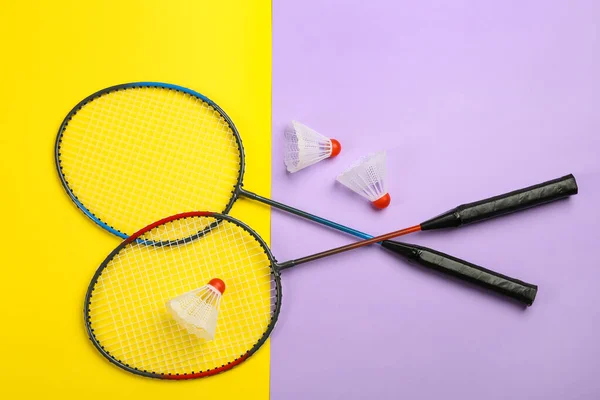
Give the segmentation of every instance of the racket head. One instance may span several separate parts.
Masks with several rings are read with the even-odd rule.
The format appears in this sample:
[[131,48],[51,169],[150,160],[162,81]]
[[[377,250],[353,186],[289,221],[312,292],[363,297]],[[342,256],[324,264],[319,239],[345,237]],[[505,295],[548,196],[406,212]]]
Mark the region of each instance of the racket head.
[[[257,351],[268,338],[278,319],[282,298],[280,277],[275,260],[267,245],[258,234],[242,222],[230,216],[209,212],[188,212],[165,218],[138,231],[115,248],[96,271],[86,293],[84,305],[84,322],[91,342],[110,362],[132,373],[152,378],[171,379],[191,379],[211,376],[228,370],[241,363]],[[220,303],[215,340],[203,342],[178,324],[167,310],[166,301],[204,285],[214,278],[221,278],[227,286]],[[168,236],[173,240],[167,242],[154,240]]]
[[239,133],[231,119],[216,103],[196,91],[172,84],[157,82],[133,82],[105,88],[83,99],[65,117],[59,129],[55,143],[55,163],[60,180],[69,197],[84,214],[102,228],[124,239],[141,227],[168,216],[196,209],[205,209],[228,213],[236,199],[243,180],[245,164],[243,147]]

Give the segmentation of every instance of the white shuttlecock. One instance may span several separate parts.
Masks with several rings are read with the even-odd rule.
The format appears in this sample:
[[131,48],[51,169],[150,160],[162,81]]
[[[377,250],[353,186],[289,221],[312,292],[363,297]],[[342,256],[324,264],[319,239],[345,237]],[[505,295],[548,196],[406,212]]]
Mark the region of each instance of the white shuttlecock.
[[211,280],[208,284],[198,289],[189,292],[170,300],[167,304],[167,308],[175,319],[182,327],[186,328],[188,332],[206,340],[213,340],[216,328],[218,312],[221,298],[226,286],[222,280],[216,278]]
[[386,157],[385,152],[377,152],[379,153],[370,154],[359,159],[346,170],[337,177],[337,181],[363,197],[371,201],[375,207],[381,209],[385,208],[390,204],[391,198],[385,187],[386,165],[385,167]]
[[288,171],[292,173],[314,164],[324,159],[337,156],[341,150],[341,145],[337,140],[327,138],[316,131],[296,121],[292,121],[291,125],[288,126],[284,132],[286,141],[284,157],[284,161]]

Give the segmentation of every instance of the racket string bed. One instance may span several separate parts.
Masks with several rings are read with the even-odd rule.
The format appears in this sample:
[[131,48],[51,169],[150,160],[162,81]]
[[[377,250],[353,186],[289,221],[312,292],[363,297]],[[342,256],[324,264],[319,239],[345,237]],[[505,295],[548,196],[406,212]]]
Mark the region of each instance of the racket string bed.
[[[165,215],[196,208],[199,201],[221,211],[228,204],[239,175],[241,161],[236,138],[228,124],[214,108],[200,99],[180,91],[148,87],[113,92],[98,97],[81,107],[69,120],[60,139],[59,166],[74,195],[93,214],[110,225],[129,232]],[[211,186],[197,184],[206,181],[211,182]],[[201,152],[194,149],[211,149]]]
[[[256,344],[268,325],[272,315],[271,304],[277,296],[272,295],[270,262],[265,252],[255,251],[261,247],[251,236],[244,237],[244,230],[233,231],[229,226],[221,225],[202,235],[203,239],[181,244],[156,247],[148,246],[144,240],[134,243],[115,255],[110,266],[98,277],[92,298],[89,318],[97,340],[107,348],[111,348],[110,356],[118,360],[131,360],[130,365],[140,365],[137,369],[151,371],[181,371],[174,374],[213,368],[220,362],[225,364],[233,359],[232,354],[240,358],[246,349]],[[211,264],[214,276],[228,276],[234,283],[227,297],[223,299],[216,336],[213,344],[201,345],[165,313],[164,305],[168,299],[189,290],[202,281],[197,270],[206,265],[208,260]],[[183,229],[171,230],[169,237],[186,237],[205,228],[207,225],[187,222]],[[210,248],[210,260],[204,259],[195,247],[202,243],[202,248]],[[255,298],[257,281],[266,286],[260,294],[260,302]],[[101,306],[94,309],[94,298],[103,295],[112,299],[100,298]],[[147,306],[130,310],[126,305],[132,303]],[[219,342],[219,336],[227,339],[227,345]],[[110,271],[120,271],[117,265],[125,269],[112,275]],[[236,281],[248,282],[244,285],[235,285]],[[170,253],[169,258],[165,258],[160,252]],[[156,269],[157,257],[160,262],[160,268]],[[243,268],[248,263],[256,268]],[[232,242],[238,251],[231,249]],[[233,301],[228,308],[229,298]]]

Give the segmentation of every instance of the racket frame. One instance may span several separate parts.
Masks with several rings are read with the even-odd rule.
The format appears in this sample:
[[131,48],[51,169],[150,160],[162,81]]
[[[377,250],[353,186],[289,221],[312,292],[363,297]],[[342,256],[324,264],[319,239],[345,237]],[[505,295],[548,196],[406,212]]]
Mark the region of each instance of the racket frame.
[[[171,380],[181,380],[201,378],[214,375],[231,369],[244,361],[260,349],[269,337],[276,324],[281,310],[282,290],[279,266],[269,247],[257,232],[244,223],[228,215],[210,212],[200,212],[196,211],[177,214],[157,221],[136,232],[118,245],[106,258],[98,268],[88,286],[85,297],[83,313],[85,326],[89,339],[99,352],[113,364],[131,373],[147,377]],[[242,228],[256,239],[263,249],[269,260],[271,271],[276,287],[276,300],[269,325],[261,337],[252,348],[235,360],[213,369],[185,374],[172,374],[156,373],[136,368],[112,356],[96,338],[90,316],[90,307],[92,303],[94,287],[102,273],[117,254],[134,241],[151,246],[156,244],[138,238],[158,226],[177,220],[191,217],[211,217],[220,220],[225,220]],[[206,233],[206,229],[190,237],[185,238],[186,242],[196,237],[200,239]],[[182,241],[174,241],[170,242],[161,242],[161,246],[167,243],[178,244]],[[216,220],[210,227],[218,224]]]
[[72,201],[84,214],[100,227],[123,239],[128,239],[128,235],[99,218],[80,201],[77,196],[72,190],[63,172],[60,159],[60,148],[63,135],[74,115],[86,105],[96,99],[107,94],[117,91],[135,88],[159,88],[175,90],[195,97],[211,106],[223,117],[230,127],[239,149],[239,171],[237,181],[232,191],[232,195],[228,203],[220,213],[224,214],[228,214],[241,192],[246,192],[241,189],[245,168],[245,158],[243,146],[240,135],[232,120],[217,104],[207,97],[193,90],[177,85],[165,83],[147,81],[149,82],[135,82],[116,85],[102,89],[88,96],[79,102],[67,115],[62,122],[57,135],[54,148],[55,156],[55,165],[62,185]]

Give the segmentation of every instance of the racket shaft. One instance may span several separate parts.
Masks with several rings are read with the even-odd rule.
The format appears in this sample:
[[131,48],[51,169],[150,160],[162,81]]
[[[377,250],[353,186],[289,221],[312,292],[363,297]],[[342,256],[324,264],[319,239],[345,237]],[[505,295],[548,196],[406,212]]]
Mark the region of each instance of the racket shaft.
[[424,247],[392,241],[384,241],[381,246],[419,265],[432,269],[468,282],[511,298],[529,306],[533,304],[537,291],[537,286],[498,273],[449,255]]
[[258,201],[276,208],[301,217],[352,235],[362,239],[371,239],[373,236],[359,231],[324,218],[322,218],[304,211],[292,207],[276,201],[261,196],[243,189],[240,189],[239,194],[250,199]]
[[278,264],[277,266],[278,270],[286,269],[301,264],[319,259],[344,252],[365,246],[391,239],[397,237],[420,231],[421,227],[417,225],[411,227],[389,233],[343,246],[321,252],[308,256]]
[[496,217],[515,212],[568,197],[578,193],[578,188],[575,177],[571,174],[550,181],[471,203],[461,205],[421,224],[422,230],[429,230],[456,227]]

